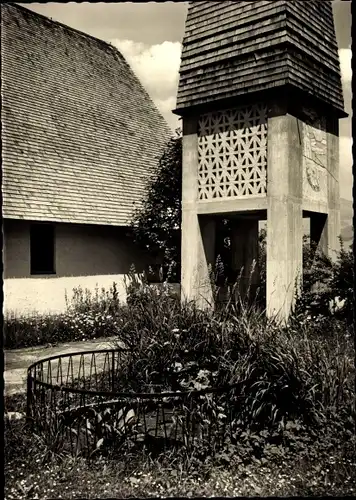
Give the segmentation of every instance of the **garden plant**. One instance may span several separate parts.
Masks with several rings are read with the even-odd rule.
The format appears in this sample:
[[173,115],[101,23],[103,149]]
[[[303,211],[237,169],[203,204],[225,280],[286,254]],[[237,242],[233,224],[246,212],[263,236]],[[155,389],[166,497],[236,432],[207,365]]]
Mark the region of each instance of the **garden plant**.
[[[125,345],[131,352],[121,370],[118,385],[123,391],[189,391],[211,387],[234,386],[230,402],[232,417],[231,432],[223,447],[215,452],[198,442],[189,450],[183,447],[153,454],[147,446],[136,452],[117,453],[101,442],[98,451],[90,461],[63,451],[57,435],[49,439],[31,431],[23,420],[5,419],[5,452],[6,498],[101,498],[139,496],[229,496],[356,495],[355,414],[355,358],[353,324],[354,312],[354,254],[342,246],[336,262],[332,262],[305,241],[304,248],[302,289],[288,324],[284,325],[265,317],[265,233],[260,234],[259,270],[261,281],[258,292],[244,300],[236,293],[238,282],[231,278],[228,263],[229,244],[222,246],[216,266],[210,272],[217,298],[222,287],[228,291],[225,302],[214,308],[199,311],[194,304],[180,301],[170,283],[179,281],[180,258],[179,254],[181,139],[178,135],[169,144],[147,196],[147,200],[134,216],[133,224],[137,242],[151,254],[153,264],[163,262],[162,268],[152,264],[152,273],[138,277],[134,270],[127,277],[127,303],[120,301],[115,283],[110,290],[97,290],[94,294],[78,287],[68,301],[67,313],[57,316],[21,318],[14,316],[5,318],[5,349],[114,335],[113,347]],[[5,397],[5,411],[25,412],[26,395]],[[213,407],[217,417],[224,421],[224,408]],[[228,234],[228,221],[221,221],[221,235]],[[153,279],[162,281],[161,286],[151,284]],[[98,420],[105,422],[105,415],[99,415]]]
[[[117,339],[115,343],[129,347],[133,354],[125,365],[120,384],[124,390],[140,391],[157,385],[163,390],[181,391],[236,384],[232,431],[224,447],[214,454],[198,444],[192,449],[168,450],[156,456],[143,448],[139,454],[112,455],[100,452],[90,462],[61,453],[55,440],[45,442],[42,435],[33,436],[22,421],[7,421],[5,430],[6,456],[7,498],[36,498],[80,496],[102,498],[111,496],[245,494],[261,495],[336,494],[355,494],[355,410],[354,387],[355,376],[352,319],[353,309],[349,264],[353,261],[343,249],[338,262],[327,267],[323,256],[305,254],[306,270],[305,289],[287,326],[268,320],[254,304],[243,302],[236,294],[222,307],[215,310],[198,310],[193,304],[180,302],[169,283],[154,287],[132,273],[128,278],[128,304],[122,304],[114,294],[102,294],[103,300],[93,300],[84,292],[77,290],[70,314],[92,317],[100,314]],[[5,403],[8,410],[23,411],[25,400],[20,397],[7,397]],[[336,295],[343,299],[343,306],[337,311],[329,304]],[[86,483],[74,480],[78,473]],[[29,448],[33,453],[30,465],[28,455]],[[63,492],[64,484],[69,488],[67,496]],[[42,474],[43,466],[48,473]]]

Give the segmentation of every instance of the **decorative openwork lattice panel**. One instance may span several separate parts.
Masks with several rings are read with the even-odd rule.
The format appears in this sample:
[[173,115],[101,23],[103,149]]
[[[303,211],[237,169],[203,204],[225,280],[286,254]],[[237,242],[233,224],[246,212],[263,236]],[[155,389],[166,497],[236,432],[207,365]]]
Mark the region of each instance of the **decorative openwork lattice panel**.
[[201,201],[228,198],[236,198],[265,196],[267,188],[267,109],[266,105],[260,103],[243,108],[226,110],[202,115],[199,120],[198,135],[198,156],[199,160],[198,181],[198,199]]

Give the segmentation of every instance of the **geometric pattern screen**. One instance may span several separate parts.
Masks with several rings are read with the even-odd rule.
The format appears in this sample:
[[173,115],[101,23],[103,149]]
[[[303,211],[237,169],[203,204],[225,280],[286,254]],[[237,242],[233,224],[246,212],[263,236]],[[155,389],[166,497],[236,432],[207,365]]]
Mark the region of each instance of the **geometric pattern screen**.
[[266,105],[260,103],[241,108],[209,113],[200,116],[198,126],[198,158],[199,162],[198,175],[198,200],[202,201],[215,199],[255,197],[265,196],[267,189],[267,109]]

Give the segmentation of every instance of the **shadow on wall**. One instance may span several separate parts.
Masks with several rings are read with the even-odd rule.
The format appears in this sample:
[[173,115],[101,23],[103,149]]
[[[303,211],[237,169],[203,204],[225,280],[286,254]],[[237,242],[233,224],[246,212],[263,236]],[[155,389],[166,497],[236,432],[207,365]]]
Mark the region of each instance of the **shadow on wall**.
[[83,225],[75,224],[55,224],[54,229],[55,239],[53,260],[55,273],[39,274],[31,274],[30,241],[31,223],[27,221],[5,220],[3,225],[4,241],[4,310],[27,315],[33,312],[44,313],[56,313],[66,311],[65,294],[71,299],[73,289],[79,286],[95,292],[96,287],[109,289],[115,281],[117,285],[120,300],[126,301],[126,291],[124,283],[124,278],[129,272],[133,264],[137,272],[141,272],[147,265],[146,258],[134,244],[128,228],[120,228],[108,226]]
[[[53,272],[45,273],[31,273],[31,243],[33,244],[33,234],[31,242],[31,225],[37,224],[28,221],[14,220],[5,220],[3,225],[4,239],[4,279],[19,278],[31,278],[35,279],[71,277],[114,275],[128,274],[132,263],[139,272],[143,270],[146,264],[144,255],[134,244],[129,228],[108,226],[72,224],[58,223],[54,225],[53,247],[48,252],[52,251],[53,255],[47,257],[53,261]],[[44,251],[40,232],[35,235],[40,240],[36,243],[38,249]]]

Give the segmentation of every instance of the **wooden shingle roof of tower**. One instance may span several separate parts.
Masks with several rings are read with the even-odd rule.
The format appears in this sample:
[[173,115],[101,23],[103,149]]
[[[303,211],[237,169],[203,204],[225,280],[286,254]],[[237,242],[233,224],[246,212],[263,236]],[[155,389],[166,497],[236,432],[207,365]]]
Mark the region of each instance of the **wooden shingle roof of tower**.
[[152,174],[169,138],[173,135],[164,119],[120,52],[109,44],[15,4],[2,4],[1,10],[2,98],[2,170],[3,216],[7,218],[91,224],[128,225],[134,205],[142,201],[145,191],[147,178]]
[[277,1],[208,1],[190,2],[186,21],[181,62],[177,101],[175,113],[182,115],[195,106],[289,85],[307,94],[332,107],[341,116],[345,116],[338,53],[331,2],[327,0],[321,1],[297,1],[283,0]]

